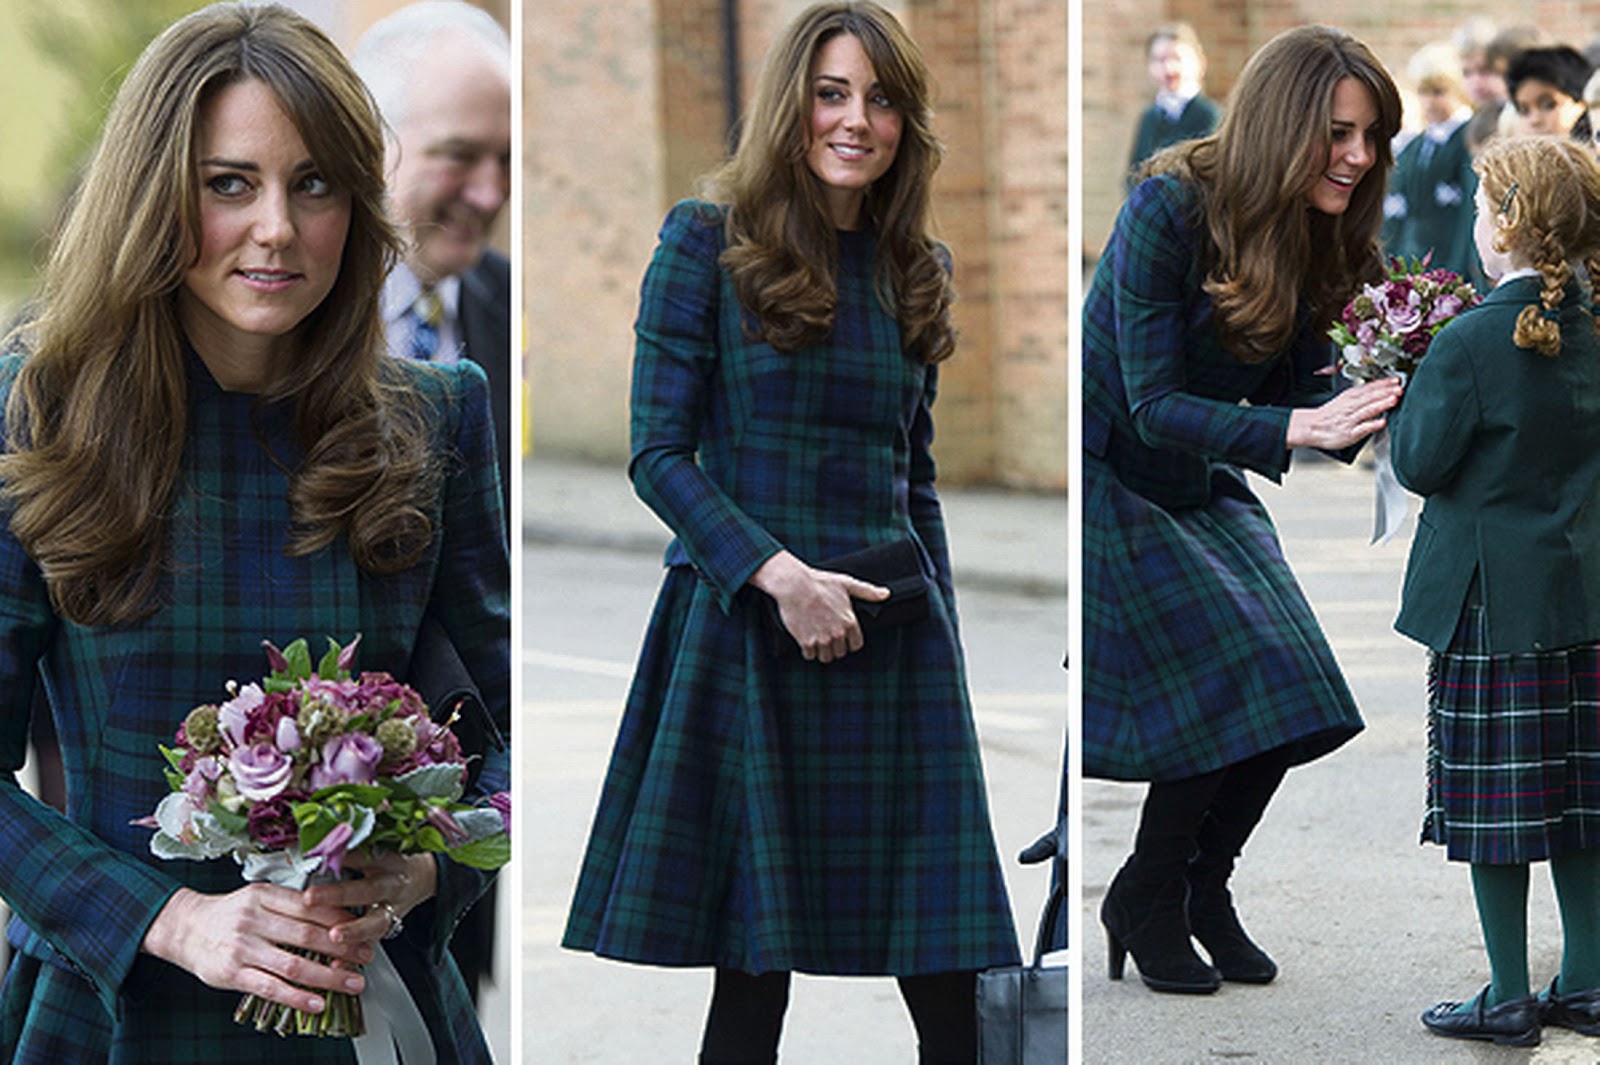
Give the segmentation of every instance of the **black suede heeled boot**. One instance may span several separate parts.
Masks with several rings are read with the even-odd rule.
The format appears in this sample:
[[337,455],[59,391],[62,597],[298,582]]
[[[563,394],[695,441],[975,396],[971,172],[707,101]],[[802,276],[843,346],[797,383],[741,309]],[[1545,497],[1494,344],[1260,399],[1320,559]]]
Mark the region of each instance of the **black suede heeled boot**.
[[1123,866],[1107,890],[1099,915],[1107,937],[1109,978],[1122,980],[1127,954],[1132,954],[1142,982],[1153,991],[1172,993],[1209,994],[1221,988],[1221,974],[1194,951],[1185,915],[1185,884],[1181,875],[1152,879],[1139,874],[1135,857]]
[[1108,887],[1099,913],[1107,936],[1109,977],[1121,980],[1127,953],[1132,953],[1142,981],[1154,991],[1207,995],[1221,987],[1221,974],[1194,952],[1186,912],[1186,868],[1195,851],[1199,823],[1222,781],[1222,770],[1176,781],[1151,783],[1143,805],[1133,852]]
[[1279,970],[1272,958],[1251,940],[1240,923],[1228,884],[1237,859],[1287,772],[1289,761],[1286,751],[1270,751],[1230,767],[1200,823],[1196,839],[1197,851],[1184,872],[1188,890],[1187,913],[1190,929],[1225,980],[1253,984],[1270,983]]
[[1274,961],[1250,939],[1238,919],[1227,884],[1234,865],[1233,859],[1202,852],[1189,866],[1186,876],[1189,891],[1187,912],[1191,933],[1200,943],[1223,978],[1229,981],[1257,984],[1269,983],[1275,978],[1278,968]]

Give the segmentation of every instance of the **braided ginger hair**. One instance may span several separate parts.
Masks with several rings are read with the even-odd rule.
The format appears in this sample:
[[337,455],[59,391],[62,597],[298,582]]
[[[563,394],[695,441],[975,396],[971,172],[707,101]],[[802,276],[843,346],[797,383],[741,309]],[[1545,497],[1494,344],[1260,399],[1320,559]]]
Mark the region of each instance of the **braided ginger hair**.
[[1526,306],[1518,317],[1512,340],[1519,346],[1553,358],[1562,350],[1557,310],[1573,273],[1571,262],[1582,259],[1592,284],[1600,281],[1600,164],[1587,148],[1566,138],[1528,136],[1493,140],[1486,145],[1475,165],[1486,200],[1495,213],[1495,249],[1524,257],[1544,279],[1539,303]]

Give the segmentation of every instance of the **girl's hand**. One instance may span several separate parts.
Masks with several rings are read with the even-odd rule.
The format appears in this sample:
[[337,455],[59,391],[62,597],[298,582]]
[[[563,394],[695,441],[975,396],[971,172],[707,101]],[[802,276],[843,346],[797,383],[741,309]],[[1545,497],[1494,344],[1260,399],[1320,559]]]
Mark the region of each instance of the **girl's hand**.
[[[365,979],[352,969],[371,960],[373,949],[368,943],[336,937],[333,932],[351,919],[348,911],[307,898],[309,893],[256,882],[222,895],[209,895],[182,887],[171,897],[147,930],[141,949],[185,969],[211,987],[252,993],[287,1006],[312,1013],[322,1012],[326,1000],[315,989],[360,993]],[[335,960],[330,965],[291,952],[290,947],[317,952]]]
[[879,602],[889,596],[889,590],[842,573],[816,569],[806,565],[788,551],[781,551],[764,562],[750,578],[750,583],[773,598],[777,603],[780,619],[806,660],[829,663],[862,648],[863,637],[851,602],[853,598]]
[[[343,919],[330,930],[330,938],[342,945],[370,950],[415,907],[434,895],[437,889],[437,866],[432,854],[402,855],[391,853],[375,859],[350,854],[344,864],[346,869],[359,871],[362,876],[309,887],[304,893],[308,901],[316,905],[337,908]],[[365,910],[354,917],[351,911]]]
[[1286,442],[1289,447],[1345,448],[1386,427],[1386,413],[1398,404],[1404,386],[1398,378],[1384,378],[1375,381],[1365,382],[1345,390],[1318,407],[1297,409],[1291,412]]

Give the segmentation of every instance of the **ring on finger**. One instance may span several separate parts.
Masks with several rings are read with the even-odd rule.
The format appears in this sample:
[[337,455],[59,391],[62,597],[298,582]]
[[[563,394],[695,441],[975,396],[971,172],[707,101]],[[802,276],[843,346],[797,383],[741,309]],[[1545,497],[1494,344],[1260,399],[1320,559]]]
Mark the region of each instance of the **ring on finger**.
[[381,901],[375,904],[382,910],[389,920],[389,926],[381,938],[389,941],[402,933],[404,926],[403,920],[391,904],[386,901]]

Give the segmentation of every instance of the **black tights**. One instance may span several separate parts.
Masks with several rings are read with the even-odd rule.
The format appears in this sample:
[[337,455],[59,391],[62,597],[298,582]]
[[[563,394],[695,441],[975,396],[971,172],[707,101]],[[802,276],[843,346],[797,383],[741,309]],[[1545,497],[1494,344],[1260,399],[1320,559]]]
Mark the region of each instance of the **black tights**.
[[[756,975],[718,968],[700,1054],[701,1065],[770,1065],[777,1060],[777,1049],[789,996],[790,973],[772,972]],[[969,971],[897,977],[899,987],[917,1033],[920,1065],[969,1065],[976,1061],[977,1032],[974,1001],[976,973]]]

